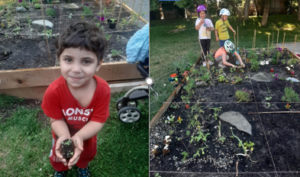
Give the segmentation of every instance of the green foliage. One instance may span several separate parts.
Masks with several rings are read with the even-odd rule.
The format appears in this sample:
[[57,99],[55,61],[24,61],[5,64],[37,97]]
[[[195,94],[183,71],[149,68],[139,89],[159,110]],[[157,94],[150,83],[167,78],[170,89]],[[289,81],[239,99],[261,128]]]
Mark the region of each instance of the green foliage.
[[67,139],[69,140],[65,142],[62,142],[63,145],[70,145],[72,141],[71,139]]
[[218,107],[214,108],[209,108],[210,110],[214,110],[214,112],[213,116],[215,119],[216,121],[218,118],[220,110],[221,112],[222,107]]
[[46,11],[47,16],[50,16],[55,17],[56,15],[55,9],[51,8],[47,8]]
[[284,89],[285,95],[281,97],[283,98],[280,100],[287,102],[299,102],[299,94],[298,94],[294,91],[292,87],[285,87]]
[[101,23],[96,23],[97,28],[99,28],[100,24]]
[[239,142],[238,146],[241,147],[242,147],[243,150],[245,155],[247,154],[247,149],[246,148],[243,144],[243,143],[238,137],[234,135],[232,128],[230,127],[233,137],[237,139]]
[[236,100],[237,98],[238,102],[247,102],[251,101],[251,92],[253,91],[249,91],[245,88],[241,89],[243,90],[239,90],[235,92]]
[[199,134],[195,136],[191,136],[190,144],[191,143],[194,141],[199,142],[201,139],[203,142],[207,141],[207,136],[211,134],[209,133],[204,134],[204,133],[200,131],[196,133]]
[[236,72],[236,68],[230,67],[230,71],[232,74],[235,70]]
[[193,155],[194,158],[198,156],[199,157],[200,157],[200,153],[199,153],[201,150],[201,154],[204,155],[205,154],[204,149],[209,148],[207,147],[201,147],[203,148],[199,148],[197,152]]
[[[244,143],[243,144],[245,148],[246,151],[248,149],[252,152],[254,149],[254,145],[256,144],[250,141],[248,143],[248,141]],[[240,143],[239,146],[240,147],[241,147]]]
[[123,29],[130,24],[129,23],[127,20],[123,18],[119,23],[120,29]]
[[189,154],[185,151],[184,151],[180,154],[184,156],[182,160],[183,163],[186,159],[188,155]]
[[[70,13],[68,17],[69,18],[71,19],[72,17],[72,13]],[[98,25],[97,27],[99,27]],[[99,23],[99,25],[100,25],[100,24]]]
[[298,59],[297,58],[293,58],[293,59],[288,60],[287,64],[290,65],[295,65],[298,61]]
[[169,119],[165,120],[165,123],[170,123],[174,122],[175,116],[171,115],[170,115]]
[[235,82],[235,84],[242,82],[243,79],[242,78],[238,76],[234,76]]
[[218,140],[222,142],[223,144],[224,142],[226,139],[226,138],[222,136],[222,138],[221,136]]
[[17,104],[22,102],[23,101],[25,100],[23,99],[19,99],[16,97],[5,94],[0,94],[0,108],[5,109],[12,108],[14,104]]
[[41,5],[37,3],[35,4],[34,5],[35,10],[36,9],[40,9],[41,7]]
[[221,82],[227,81],[226,80],[226,79],[224,75],[220,74],[218,77],[218,81]]
[[199,106],[201,105],[198,103],[195,104],[195,105],[191,107],[191,113],[193,114],[195,110],[196,112],[197,113],[204,113],[204,111],[202,109],[203,106]]
[[82,15],[85,16],[92,16],[93,12],[91,8],[90,10],[90,7],[86,6],[83,6],[83,11]]
[[257,60],[258,59],[258,55],[253,51],[251,50],[248,55],[248,58],[251,59],[256,59]]
[[195,93],[194,92],[193,88],[197,87],[195,85],[195,80],[193,78],[189,78],[187,83],[185,87],[184,88],[187,92],[189,96],[191,96]]
[[182,102],[186,103],[190,103],[189,98],[188,96],[181,95]]
[[180,107],[179,106],[176,102],[173,102],[170,106],[170,108],[176,109]]
[[50,39],[48,38],[52,36],[52,30],[46,30],[46,33],[44,29],[43,34],[44,32],[48,39]]
[[105,34],[105,39],[108,41],[111,37],[112,35]]
[[260,62],[256,59],[258,58],[252,58],[251,60],[250,58],[251,68],[252,71],[257,71],[260,67],[259,66]]
[[121,52],[122,51],[118,51],[113,49],[112,51],[111,49],[111,56],[114,57],[118,56]]

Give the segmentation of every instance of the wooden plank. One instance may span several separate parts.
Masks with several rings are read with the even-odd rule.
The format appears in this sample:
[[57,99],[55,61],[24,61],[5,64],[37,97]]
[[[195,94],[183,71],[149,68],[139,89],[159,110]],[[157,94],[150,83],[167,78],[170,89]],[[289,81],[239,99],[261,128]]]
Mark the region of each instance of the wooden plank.
[[[61,76],[60,67],[49,67],[45,68],[24,69],[18,70],[8,70],[0,71],[0,89],[24,88],[28,87],[32,87],[47,86],[51,83],[56,79]],[[96,74],[98,76],[102,78],[108,82],[113,81],[129,80],[136,79],[141,79],[143,78],[140,73],[137,69],[137,64],[130,64],[126,62],[117,62],[113,63],[104,63]]]
[[[37,87],[31,87],[23,88],[5,89],[0,89],[0,94],[3,93],[18,97],[18,98],[33,99],[42,99],[46,90],[49,87],[47,86],[41,86]],[[125,91],[127,91],[134,87],[139,86],[144,83],[145,83],[144,79],[143,81],[130,82],[125,83],[109,84],[109,85],[111,89],[111,93],[115,93]]]

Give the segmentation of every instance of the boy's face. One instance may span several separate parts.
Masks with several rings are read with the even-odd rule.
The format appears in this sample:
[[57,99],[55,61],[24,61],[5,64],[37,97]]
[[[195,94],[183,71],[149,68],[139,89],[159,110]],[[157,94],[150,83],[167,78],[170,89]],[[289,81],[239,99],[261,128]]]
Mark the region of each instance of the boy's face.
[[206,13],[203,11],[201,11],[200,14],[200,18],[205,18],[206,17]]
[[223,20],[226,21],[228,19],[228,15],[221,15],[223,16]]
[[66,48],[62,53],[60,56],[60,63],[62,76],[65,78],[69,87],[77,88],[81,88],[89,84],[92,80],[94,73],[99,70],[100,67],[102,63],[102,60],[98,65],[97,57],[94,53],[85,49],[75,48]]

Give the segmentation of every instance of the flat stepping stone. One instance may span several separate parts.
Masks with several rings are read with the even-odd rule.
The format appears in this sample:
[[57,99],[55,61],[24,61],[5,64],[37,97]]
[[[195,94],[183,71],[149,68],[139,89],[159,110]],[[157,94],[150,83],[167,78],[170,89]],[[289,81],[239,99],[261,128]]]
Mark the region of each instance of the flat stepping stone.
[[220,117],[221,120],[229,123],[237,128],[237,129],[247,133],[251,135],[252,135],[252,127],[251,125],[241,113],[233,111],[229,111],[221,114]]
[[79,9],[79,8],[76,4],[72,3],[68,4],[67,4],[63,6],[65,9]]
[[[36,20],[31,23],[33,24],[39,25],[43,26],[43,20]],[[45,26],[47,26],[51,28],[53,28],[53,23],[47,20],[45,20]]]
[[270,81],[275,79],[275,76],[273,79],[271,75],[264,73],[260,72],[256,74],[251,77],[249,77],[253,80],[260,82],[270,82]]

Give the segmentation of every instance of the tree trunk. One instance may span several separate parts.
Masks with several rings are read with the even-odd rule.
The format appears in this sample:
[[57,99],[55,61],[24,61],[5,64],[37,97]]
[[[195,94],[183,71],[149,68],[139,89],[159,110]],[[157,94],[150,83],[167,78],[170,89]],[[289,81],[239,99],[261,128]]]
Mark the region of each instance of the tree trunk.
[[248,16],[249,12],[250,0],[246,0],[244,7],[244,20],[250,19],[249,18],[249,14]]
[[300,23],[300,0],[298,0],[298,11],[297,9],[298,16],[298,20]]
[[258,7],[257,0],[254,0],[254,2],[256,9],[257,16],[261,15],[260,14],[258,10]]
[[261,23],[262,26],[265,26],[267,23],[269,13],[270,5],[270,1],[269,0],[265,0],[265,4],[264,8],[263,17]]
[[240,12],[236,6],[236,5],[235,1],[231,0],[229,2],[231,6],[232,6],[234,11],[238,14],[240,22],[241,20],[242,22],[243,17],[242,19],[242,13]]

